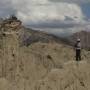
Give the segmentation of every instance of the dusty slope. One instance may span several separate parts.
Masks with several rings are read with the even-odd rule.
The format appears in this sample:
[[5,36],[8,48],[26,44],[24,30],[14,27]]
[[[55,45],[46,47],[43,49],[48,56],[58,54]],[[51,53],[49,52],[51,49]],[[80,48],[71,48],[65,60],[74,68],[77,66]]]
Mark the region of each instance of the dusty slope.
[[38,81],[35,86],[35,89],[33,90],[90,90],[90,75],[89,77],[90,73],[90,66],[87,62],[81,61],[78,65],[76,62],[72,62],[64,65],[63,69],[52,69],[50,73],[42,80]]
[[[89,59],[89,57],[84,56],[83,61],[79,62],[78,66],[77,64],[78,63],[74,61],[74,52],[72,48],[68,46],[61,45],[56,43],[43,43],[37,42],[39,43],[35,43],[28,47],[20,47],[19,50],[19,58],[17,62],[16,61],[12,62],[10,61],[7,67],[9,67],[12,69],[7,69],[8,71],[4,73],[7,73],[5,77],[1,76],[0,79],[1,84],[0,85],[1,90],[73,90],[74,87],[74,90],[89,90],[90,88],[90,68],[90,64],[89,60],[84,60],[85,58]],[[88,52],[87,53],[90,57],[90,52]],[[82,52],[86,54],[86,52],[84,51]],[[16,65],[16,66],[14,65],[15,63]]]

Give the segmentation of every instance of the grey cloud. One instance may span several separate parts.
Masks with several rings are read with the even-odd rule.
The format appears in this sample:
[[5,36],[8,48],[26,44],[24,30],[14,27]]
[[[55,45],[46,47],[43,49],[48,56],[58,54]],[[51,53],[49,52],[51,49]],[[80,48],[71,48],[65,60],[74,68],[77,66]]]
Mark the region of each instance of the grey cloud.
[[74,3],[80,4],[83,3],[90,3],[90,0],[48,0],[55,3],[55,2],[58,3],[56,2],[61,2]]
[[76,23],[75,21],[63,21],[55,20],[51,20],[53,21],[40,22],[35,24],[31,24],[31,27],[40,28],[60,28],[64,29],[67,28],[71,28],[75,27],[82,26],[82,23],[78,22],[80,23]]
[[2,0],[4,1],[0,1],[0,17],[6,17],[8,15],[15,13],[15,10],[14,10],[12,5],[10,1],[11,0]]

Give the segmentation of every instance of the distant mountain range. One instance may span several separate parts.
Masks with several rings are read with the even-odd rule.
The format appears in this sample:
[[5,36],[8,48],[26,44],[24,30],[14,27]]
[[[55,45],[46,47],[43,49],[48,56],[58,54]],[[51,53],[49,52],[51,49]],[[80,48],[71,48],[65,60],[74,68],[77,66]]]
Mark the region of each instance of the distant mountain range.
[[89,49],[90,47],[90,38],[89,40],[90,36],[90,32],[88,31],[82,31],[74,33],[73,34],[68,36],[69,37],[64,37],[64,38],[56,36],[52,34],[49,34],[43,31],[35,30],[29,28],[25,28],[24,26],[23,30],[21,30],[20,38],[22,42],[21,44],[24,45],[28,46],[33,43],[40,42],[46,43],[50,42],[54,42],[61,43],[72,46],[74,46],[74,45],[76,42],[77,38],[80,38],[81,39],[82,47],[82,48]]
[[68,40],[64,38],[60,37],[54,35],[43,31],[35,30],[34,30],[30,28],[22,27],[21,32],[20,30],[19,36],[20,40],[18,41],[20,41],[20,45],[24,45],[28,46],[34,43],[40,42],[45,43],[53,42],[67,44],[68,46]]

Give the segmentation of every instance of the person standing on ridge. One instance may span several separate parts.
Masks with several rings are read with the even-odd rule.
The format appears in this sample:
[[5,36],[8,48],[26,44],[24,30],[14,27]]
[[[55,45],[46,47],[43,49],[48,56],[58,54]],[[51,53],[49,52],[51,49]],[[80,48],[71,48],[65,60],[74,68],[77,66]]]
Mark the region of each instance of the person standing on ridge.
[[75,45],[76,53],[76,61],[80,61],[81,59],[81,44],[80,39],[77,39],[77,41]]

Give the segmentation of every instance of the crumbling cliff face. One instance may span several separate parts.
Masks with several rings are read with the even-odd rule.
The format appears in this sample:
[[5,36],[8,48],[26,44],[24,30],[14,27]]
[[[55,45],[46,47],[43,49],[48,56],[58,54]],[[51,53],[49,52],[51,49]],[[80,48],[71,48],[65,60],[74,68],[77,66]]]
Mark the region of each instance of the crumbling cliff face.
[[3,20],[2,24],[1,22],[0,35],[1,38],[0,39],[1,49],[0,47],[1,51],[1,61],[0,62],[1,66],[0,70],[1,68],[0,72],[1,70],[0,75],[2,77],[6,77],[4,78],[10,79],[11,77],[11,81],[13,79],[15,79],[15,72],[17,68],[17,63],[19,59],[18,60],[19,56],[19,39],[17,38],[19,38],[18,34],[20,30],[19,27],[20,29],[21,23],[19,20],[7,19],[8,20]]
[[[90,88],[90,64],[89,57],[90,59],[90,54],[89,50],[87,53],[84,49],[82,52],[82,61],[78,62],[74,61],[75,59],[75,53],[72,47],[66,45],[62,43],[58,43],[54,41],[53,40],[52,42],[53,38],[52,36],[49,36],[43,33],[43,34],[45,38],[43,38],[42,38],[42,33],[38,34],[38,40],[31,44],[25,45],[20,45],[20,40],[23,40],[20,38],[21,34],[23,38],[24,36],[22,35],[27,35],[23,32],[25,32],[25,27],[24,29],[21,23],[22,22],[17,22],[20,20],[14,19],[10,19],[10,23],[9,24],[9,20],[4,21],[0,29],[0,90],[89,90]],[[31,41],[30,37],[32,37],[32,35],[35,35],[35,39],[37,36],[35,31],[34,31],[29,32],[31,33],[27,32],[30,40],[29,42]],[[12,26],[13,22],[15,25]],[[54,39],[55,41],[56,39],[56,38]],[[50,41],[48,40],[49,38],[50,40]],[[44,43],[43,40],[43,39],[44,39]]]

